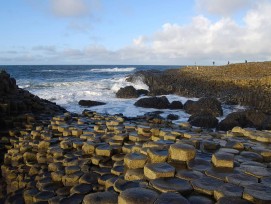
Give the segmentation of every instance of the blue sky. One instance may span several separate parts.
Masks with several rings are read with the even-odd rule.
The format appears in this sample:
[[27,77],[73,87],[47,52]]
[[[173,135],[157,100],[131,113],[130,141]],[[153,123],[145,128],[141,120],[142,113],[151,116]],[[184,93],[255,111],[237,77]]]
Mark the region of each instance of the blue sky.
[[189,64],[210,64],[215,60],[219,65],[228,62],[241,62],[246,59],[250,61],[258,61],[271,60],[271,43],[269,39],[271,35],[271,25],[270,20],[271,0],[175,0],[166,1],[158,0],[46,0],[42,1],[32,0],[12,0],[2,2],[0,9],[0,64],[4,65],[15,64],[174,64],[178,65]]

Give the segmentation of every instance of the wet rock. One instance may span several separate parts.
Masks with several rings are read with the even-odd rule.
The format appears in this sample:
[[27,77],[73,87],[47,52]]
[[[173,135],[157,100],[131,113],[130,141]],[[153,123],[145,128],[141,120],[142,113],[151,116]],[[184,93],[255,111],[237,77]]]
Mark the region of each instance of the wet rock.
[[148,93],[148,91],[146,90],[142,90],[144,89],[137,90],[132,86],[127,86],[123,88],[121,88],[117,91],[116,96],[118,98],[137,98],[141,95],[147,95]]
[[267,168],[263,167],[255,166],[245,166],[241,168],[242,171],[247,174],[258,178],[267,177],[271,177],[271,170]]
[[154,148],[149,148],[147,151],[148,157],[149,157],[151,162],[154,163],[166,162],[166,161],[168,157],[168,150],[164,149]]
[[112,153],[112,151],[113,151],[111,146],[107,144],[103,144],[105,145],[100,145],[96,147],[95,152],[98,156],[103,156],[110,157]]
[[121,204],[139,204],[154,203],[158,197],[158,193],[152,190],[147,189],[143,188],[130,188],[132,189],[128,189],[120,193],[119,197],[118,198],[118,203]]
[[205,177],[203,178],[197,179],[192,181],[191,183],[195,191],[197,191],[197,192],[209,195],[213,195],[215,190],[219,187],[225,183],[221,181],[210,177]]
[[267,115],[264,113],[258,111],[252,110],[248,110],[240,112],[235,112],[231,113],[223,120],[219,123],[218,128],[218,129],[228,131],[226,130],[230,130],[235,127],[238,126],[243,128],[248,127],[260,129],[262,129],[266,127],[266,121],[269,120]]
[[234,155],[232,154],[220,152],[216,152],[218,153],[213,154],[212,159],[212,163],[213,163],[215,167],[229,168],[233,168],[234,166]]
[[81,100],[77,103],[81,106],[91,107],[94,106],[104,105],[107,103],[97,101],[85,100]]
[[233,168],[234,169],[230,168],[215,168],[215,167],[210,169],[206,171],[205,170],[205,174],[210,177],[223,181],[225,181],[227,176],[234,174],[238,174],[241,173],[239,169]]
[[190,116],[188,120],[191,125],[193,126],[207,128],[215,128],[218,124],[218,119],[216,117],[209,113],[203,112],[199,112],[201,113],[197,113]]
[[55,196],[55,193],[47,191],[42,191],[44,192],[40,192],[34,196],[33,200],[34,202],[47,201],[51,198]]
[[136,89],[132,86],[127,86],[123,88],[121,88],[117,91],[116,96],[118,98],[135,98],[139,97],[139,94],[138,94]]
[[140,187],[140,184],[138,182],[128,181],[127,181],[123,179],[120,178],[115,181],[113,187],[114,185],[114,190],[119,193],[126,190],[131,188],[135,188]]
[[221,104],[216,98],[201,98],[197,101],[188,100],[184,105],[184,109],[187,113],[192,114],[197,114],[201,112],[208,113],[209,113],[216,117],[224,115],[223,114],[223,112]]
[[169,193],[164,193],[160,194],[156,201],[155,200],[154,204],[168,204],[166,203],[175,204],[189,204],[188,200],[186,198],[179,194],[175,193],[167,192]]
[[70,189],[70,193],[73,194],[87,194],[91,192],[92,190],[92,185],[88,184],[84,184],[80,183],[82,184],[78,184],[74,186]]
[[77,194],[73,194],[69,196],[60,200],[59,204],[64,204],[68,203],[77,204],[81,204],[83,200],[84,196],[85,195]]
[[179,116],[174,114],[169,114],[167,117],[167,119],[172,120],[178,120],[179,118]]
[[236,185],[244,186],[252,184],[254,184],[258,183],[258,179],[255,177],[245,174],[239,173],[241,174],[235,174],[227,176],[226,177],[226,181],[230,183],[232,183]]
[[242,199],[238,197],[221,197],[217,202],[217,204],[234,204],[232,203],[237,204],[252,204],[252,203],[246,200]]
[[128,169],[125,173],[125,180],[129,181],[142,180],[145,178],[144,174],[144,170],[142,169]]
[[167,192],[178,192],[182,194],[182,195],[190,193],[193,190],[192,187],[188,181],[182,179],[176,178],[160,178],[152,180],[150,182],[153,187],[159,191],[164,193]]
[[170,145],[169,152],[170,157],[172,160],[181,161],[189,161],[195,158],[196,154],[196,150],[192,145],[177,143],[175,144]]
[[205,175],[204,174],[198,171],[182,170],[178,170],[175,176],[178,178],[179,178],[189,181],[201,178]]
[[183,105],[181,101],[172,101],[169,106],[169,109],[175,110],[176,109],[183,109]]
[[165,109],[169,108],[170,103],[169,103],[168,99],[164,96],[160,97],[156,97],[144,98],[139,99],[134,105],[139,107],[148,108]]
[[144,167],[146,162],[147,162],[147,156],[143,154],[139,153],[129,153],[131,154],[127,154],[124,158],[124,162],[127,167],[131,169],[143,168]]
[[270,191],[271,193],[271,187],[266,186],[261,184],[252,184],[254,185],[249,185],[245,187],[244,191],[243,196],[244,199],[250,201],[254,203],[262,203],[264,204],[271,203],[271,196]]
[[188,197],[188,202],[189,200],[190,204],[214,204],[214,201],[208,197],[207,197],[200,195],[192,195]]
[[222,197],[237,197],[241,198],[243,194],[243,188],[239,186],[229,183],[226,183],[228,184],[225,184],[214,190],[214,196],[216,200],[218,200]]
[[85,196],[83,200],[83,204],[88,204],[92,203],[99,204],[113,204],[118,203],[118,196],[115,192],[111,192],[107,191],[106,192],[102,192],[92,193]]
[[174,177],[175,172],[175,168],[167,163],[165,162],[163,163],[158,163],[146,164],[144,167],[144,175],[149,179],[153,179],[167,177]]
[[187,163],[188,168],[194,170],[203,172],[201,171],[204,171],[209,170],[211,167],[211,163],[208,161],[203,159],[197,158],[193,160],[192,160]]

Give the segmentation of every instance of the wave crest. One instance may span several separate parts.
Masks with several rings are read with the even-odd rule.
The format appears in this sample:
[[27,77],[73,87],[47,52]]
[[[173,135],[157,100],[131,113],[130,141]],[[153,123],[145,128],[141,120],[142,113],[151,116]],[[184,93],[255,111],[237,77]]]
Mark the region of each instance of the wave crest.
[[90,72],[95,72],[99,73],[104,72],[131,72],[135,70],[136,69],[135,67],[131,67],[121,68],[116,67],[114,68],[105,68],[95,69],[91,69]]

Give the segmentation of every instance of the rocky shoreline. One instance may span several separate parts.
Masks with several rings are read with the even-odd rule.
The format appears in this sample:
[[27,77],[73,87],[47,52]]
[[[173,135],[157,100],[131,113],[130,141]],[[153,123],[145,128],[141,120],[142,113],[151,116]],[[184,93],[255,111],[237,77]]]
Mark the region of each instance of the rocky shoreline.
[[[15,80],[10,78],[7,73],[2,72],[4,83],[0,84],[1,104],[1,126],[0,147],[5,159],[1,162],[0,189],[0,203],[85,203],[153,203],[158,204],[167,203],[208,204],[217,203],[221,204],[232,203],[271,203],[271,132],[266,130],[258,130],[247,128],[235,127],[228,131],[213,131],[192,126],[188,123],[175,124],[154,114],[131,118],[127,118],[120,114],[114,115],[100,114],[87,110],[80,114],[73,114],[52,103],[38,98],[25,91],[17,88]],[[30,105],[23,109],[18,105],[21,100],[25,105],[30,98],[34,105]],[[155,91],[151,88],[151,94]],[[16,106],[12,102],[17,101]],[[17,107],[15,113],[13,107]],[[161,86],[158,90],[162,92]]]
[[132,75],[128,79],[128,81],[135,81],[139,78],[150,87],[150,91],[149,95],[158,95],[175,94],[188,97],[195,97],[199,98],[204,97],[212,97],[219,98],[223,103],[230,104],[240,104],[240,105],[252,107],[265,113],[271,113],[271,62],[251,62],[253,63],[231,64],[223,66],[190,66],[182,68],[163,71],[152,70],[146,71],[140,71]]

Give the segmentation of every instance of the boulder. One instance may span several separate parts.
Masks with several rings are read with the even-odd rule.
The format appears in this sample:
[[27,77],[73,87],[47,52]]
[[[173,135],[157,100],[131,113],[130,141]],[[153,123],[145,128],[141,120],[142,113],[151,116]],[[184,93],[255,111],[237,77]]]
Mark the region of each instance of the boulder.
[[218,128],[219,130],[223,130],[225,131],[230,130],[234,127],[238,126],[243,128],[248,127],[259,129],[271,129],[271,123],[270,116],[269,116],[262,112],[255,110],[247,110],[239,112],[234,112],[230,114],[223,120],[219,123]]
[[80,100],[79,103],[80,106],[92,107],[93,106],[105,105],[107,103],[102,102],[87,100]]
[[222,116],[223,114],[222,106],[220,101],[219,101],[215,98],[207,98],[203,97],[205,98],[201,98],[197,101],[188,100],[184,105],[184,108],[187,113],[192,114],[197,114],[201,112],[209,113],[216,117],[218,116]]
[[169,108],[170,103],[169,103],[168,99],[164,96],[160,97],[152,97],[139,99],[134,105],[139,107],[148,108],[165,109]]
[[116,96],[118,98],[135,98],[139,97],[139,94],[136,89],[132,86],[127,86],[123,88],[121,88],[117,91]]
[[167,117],[167,119],[172,120],[178,120],[179,118],[179,116],[175,114],[169,114]]
[[172,101],[170,105],[169,104],[169,109],[183,109],[183,105],[181,101]]
[[197,127],[210,128],[215,128],[218,124],[218,119],[210,113],[206,112],[201,112],[190,116],[188,120],[190,124]]

